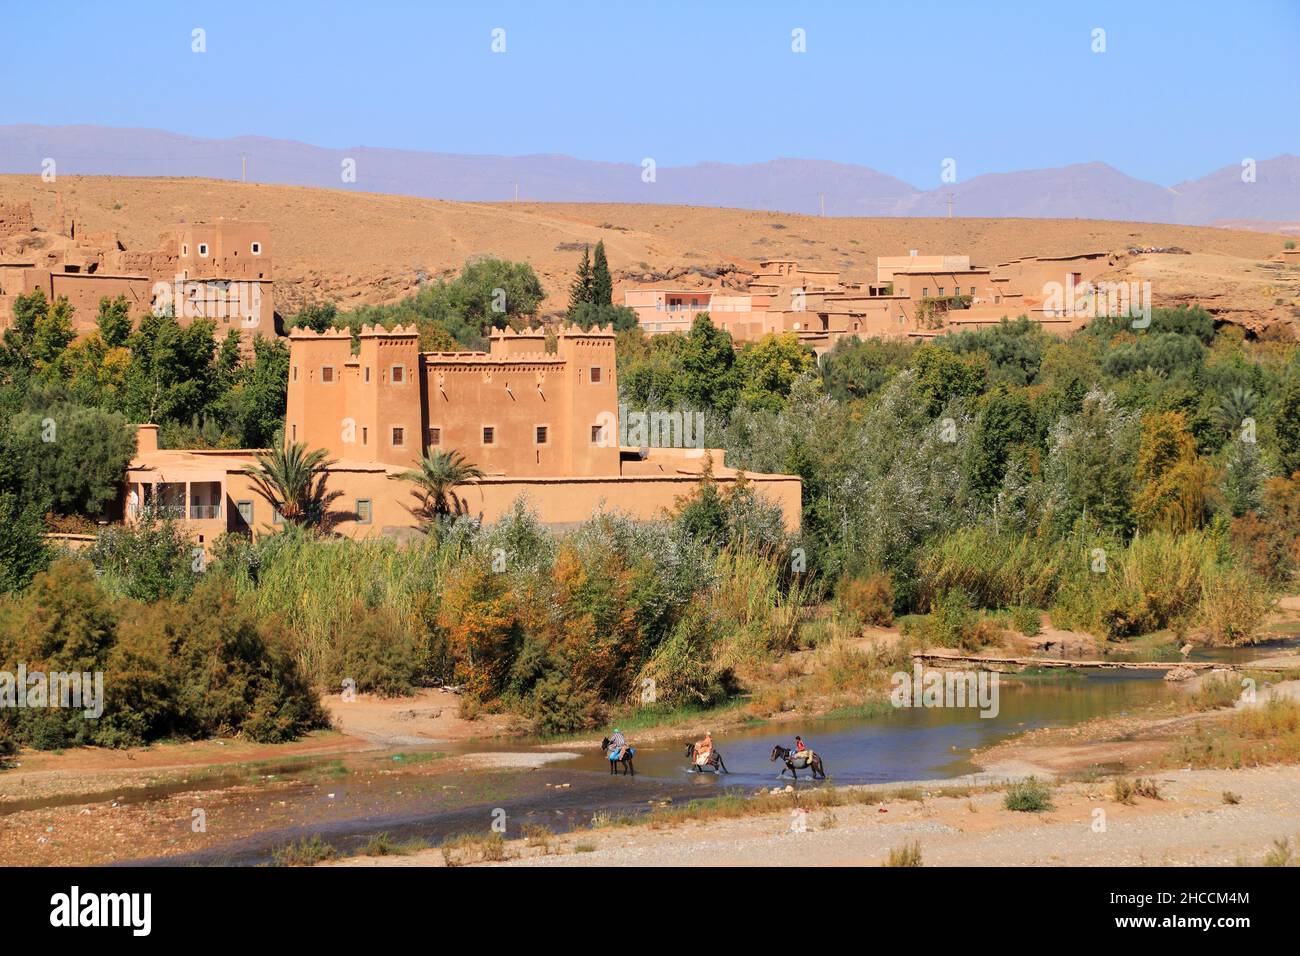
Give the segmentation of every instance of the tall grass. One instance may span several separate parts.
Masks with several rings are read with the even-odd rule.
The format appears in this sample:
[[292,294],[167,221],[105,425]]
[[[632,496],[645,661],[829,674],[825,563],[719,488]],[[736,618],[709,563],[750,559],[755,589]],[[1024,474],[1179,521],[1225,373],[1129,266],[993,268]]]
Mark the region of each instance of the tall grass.
[[357,606],[390,608],[404,617],[415,614],[420,600],[437,594],[446,570],[460,557],[455,547],[429,539],[402,546],[388,539],[351,540],[313,537],[299,534],[282,534],[265,538],[223,554],[217,569],[228,575],[239,591],[261,615],[279,614],[297,638],[299,665],[319,683],[327,672],[338,640],[346,640],[352,613]]
[[1044,608],[1050,605],[1069,556],[1059,543],[1027,535],[999,534],[987,526],[975,525],[958,529],[939,540],[919,561],[918,602],[923,607],[931,606],[944,592],[961,591],[968,595],[976,607],[991,608],[1023,606]]
[[780,556],[758,553],[738,546],[724,549],[715,559],[716,583],[710,596],[711,606],[724,632],[717,656],[720,664],[731,667],[760,662],[775,653],[784,653],[797,648],[800,628],[817,596],[817,588],[806,575],[786,576],[784,560]]
[[1112,638],[1128,637],[1167,628],[1182,628],[1205,623],[1216,643],[1239,643],[1253,638],[1269,601],[1265,584],[1243,568],[1234,565],[1219,537],[1207,530],[1177,534],[1158,532],[1137,536],[1127,547],[1106,552],[1103,572],[1093,571],[1095,558],[1084,555],[1070,565],[1070,570],[1059,589],[1052,612],[1054,622],[1061,626],[1085,630]]

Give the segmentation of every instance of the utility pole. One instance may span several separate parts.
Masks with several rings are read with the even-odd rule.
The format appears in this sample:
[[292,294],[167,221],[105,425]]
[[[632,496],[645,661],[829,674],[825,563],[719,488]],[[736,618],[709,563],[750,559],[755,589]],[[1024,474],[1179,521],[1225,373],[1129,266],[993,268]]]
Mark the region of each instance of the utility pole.
[[514,183],[514,202],[517,204],[519,200],[519,185],[517,179]]
[[952,217],[953,204],[954,200],[953,198],[953,194],[949,193],[947,197],[947,218],[951,219]]
[[824,193],[819,193],[819,197],[820,215],[823,219],[825,216],[825,208]]
[[246,154],[241,153],[241,182],[246,184],[247,178],[246,176],[247,172],[247,158]]

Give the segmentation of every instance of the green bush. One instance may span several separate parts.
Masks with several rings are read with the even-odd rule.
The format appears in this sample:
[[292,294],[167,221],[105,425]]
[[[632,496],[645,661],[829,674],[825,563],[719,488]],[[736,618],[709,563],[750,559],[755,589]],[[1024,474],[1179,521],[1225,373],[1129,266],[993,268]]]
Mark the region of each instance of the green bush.
[[414,692],[420,661],[420,651],[408,619],[389,607],[367,607],[356,601],[345,618],[348,622],[334,638],[330,686],[337,691],[350,679],[356,692],[373,693],[383,697],[407,696]]
[[1004,806],[1007,810],[1019,812],[1045,812],[1053,809],[1052,792],[1048,786],[1040,782],[1033,776],[1026,780],[1017,782],[1010,785],[1004,798]]

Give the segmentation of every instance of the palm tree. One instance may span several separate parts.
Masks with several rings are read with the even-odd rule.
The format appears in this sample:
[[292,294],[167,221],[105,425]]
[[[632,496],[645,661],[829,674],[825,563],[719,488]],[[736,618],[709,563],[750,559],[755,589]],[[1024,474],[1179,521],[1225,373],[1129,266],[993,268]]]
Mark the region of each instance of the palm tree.
[[484,477],[483,471],[468,461],[459,451],[427,453],[422,459],[418,468],[390,475],[391,479],[413,482],[417,487],[412,493],[419,504],[411,512],[426,523],[435,523],[448,516],[464,514],[468,504],[454,493],[457,487],[474,482]]
[[309,452],[304,443],[293,443],[258,456],[258,464],[244,469],[259,492],[285,521],[298,526],[324,528],[329,522],[328,507],[342,492],[326,492],[328,469],[336,463],[326,458],[327,450],[319,449]]

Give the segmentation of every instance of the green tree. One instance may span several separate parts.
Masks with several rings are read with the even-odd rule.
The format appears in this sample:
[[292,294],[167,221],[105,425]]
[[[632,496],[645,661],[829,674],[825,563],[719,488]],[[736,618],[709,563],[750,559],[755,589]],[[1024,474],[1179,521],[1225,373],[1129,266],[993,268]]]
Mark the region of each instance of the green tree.
[[122,496],[122,479],[135,448],[134,430],[119,413],[71,404],[57,404],[39,412],[24,412],[14,415],[3,435],[3,459],[0,470],[7,478],[6,484],[28,500],[60,514],[102,518]]
[[31,343],[31,356],[39,368],[55,363],[75,337],[72,320],[75,310],[65,297],[59,296],[52,307],[37,319]]
[[972,491],[981,498],[988,498],[1002,486],[1011,451],[1017,447],[1027,448],[1037,443],[1037,424],[1032,405],[1025,391],[999,384],[986,396],[983,407],[977,417],[968,455],[968,468]]
[[707,313],[700,313],[695,318],[683,344],[679,358],[679,376],[674,390],[684,405],[697,409],[712,409],[726,415],[736,404],[739,390],[735,366],[735,352],[730,334],[714,326]]
[[245,468],[258,492],[286,522],[299,527],[324,528],[330,524],[329,506],[342,494],[338,491],[330,492],[326,489],[329,468],[335,464],[324,449],[309,451],[304,443],[292,443],[258,456],[256,465]]
[[1293,359],[1278,395],[1275,428],[1278,451],[1278,463],[1284,477],[1300,472],[1300,361]]
[[101,298],[96,321],[100,336],[107,347],[113,348],[125,345],[132,331],[132,323],[129,303],[125,295],[120,295],[111,301],[107,296]]
[[765,336],[758,342],[745,346],[736,357],[735,367],[740,387],[740,402],[749,408],[778,410],[784,405],[794,382],[801,376],[816,370],[816,356],[801,343],[793,332]]
[[423,457],[418,468],[391,475],[391,479],[414,483],[417,487],[411,492],[418,502],[412,513],[426,525],[438,522],[447,516],[464,514],[468,503],[456,494],[457,487],[475,482],[484,477],[483,471],[467,460],[461,452],[453,451],[433,451]]
[[593,257],[591,271],[591,297],[589,301],[600,307],[613,305],[613,285],[603,240],[597,242]]
[[574,316],[580,307],[593,301],[593,274],[589,247],[584,246],[582,258],[575,277],[570,287],[570,301],[568,313],[570,317]]
[[280,339],[269,339],[259,335],[253,340],[253,360],[242,363],[234,370],[229,387],[218,401],[219,413],[226,431],[235,437],[238,448],[269,448],[278,443],[277,435],[282,431],[286,404],[289,366],[289,347]]
[[215,378],[215,322],[200,319],[183,328],[171,315],[147,315],[128,340],[131,358],[125,377],[124,410],[132,421],[160,423],[170,420],[185,422],[205,412],[214,396]]
[[47,567],[52,557],[52,552],[45,540],[46,531],[40,509],[34,501],[24,501],[12,491],[0,491],[0,592],[10,592],[25,588],[35,575]]
[[937,416],[949,401],[958,397],[973,397],[982,393],[986,384],[986,371],[977,356],[957,356],[950,349],[937,345],[928,343],[919,347],[912,357],[911,367],[916,371],[915,387],[930,417]]
[[1113,394],[1093,388],[1085,397],[1079,412],[1064,417],[1049,430],[1047,455],[1044,471],[1052,523],[1057,534],[1066,534],[1085,516],[1099,527],[1124,535],[1132,528],[1131,501],[1135,437],[1135,424],[1132,416],[1118,408]]

